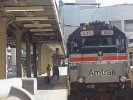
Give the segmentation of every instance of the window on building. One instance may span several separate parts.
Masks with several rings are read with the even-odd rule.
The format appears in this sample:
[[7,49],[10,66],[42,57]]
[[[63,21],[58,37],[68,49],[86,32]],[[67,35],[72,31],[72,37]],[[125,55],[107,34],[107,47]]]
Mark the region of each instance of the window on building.
[[130,32],[133,31],[133,20],[125,20],[124,22],[125,26],[125,30],[126,32]]

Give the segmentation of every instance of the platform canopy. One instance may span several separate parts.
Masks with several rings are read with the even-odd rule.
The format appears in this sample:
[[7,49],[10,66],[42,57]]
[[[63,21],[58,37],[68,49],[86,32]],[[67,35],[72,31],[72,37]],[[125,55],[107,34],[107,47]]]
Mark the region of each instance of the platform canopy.
[[24,43],[25,41],[25,37],[29,37],[31,41],[31,42],[35,42],[45,44],[50,46],[51,47],[57,47],[61,49],[63,54],[64,50],[63,41],[63,37],[59,22],[58,12],[57,9],[56,0],[0,0],[0,17],[1,19],[6,18],[11,20],[11,22],[8,26],[7,31],[7,41],[8,45],[13,46],[15,46],[15,38],[13,34],[14,34],[14,30],[21,30],[25,31],[25,33],[22,39]]

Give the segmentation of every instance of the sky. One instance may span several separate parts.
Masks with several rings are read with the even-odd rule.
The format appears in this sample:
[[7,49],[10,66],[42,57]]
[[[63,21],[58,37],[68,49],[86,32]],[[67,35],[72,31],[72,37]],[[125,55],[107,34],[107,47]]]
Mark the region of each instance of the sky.
[[[120,4],[127,3],[128,4],[132,3],[133,5],[133,0],[96,0],[96,2],[101,4],[101,6],[106,6]],[[64,2],[75,2],[75,0],[61,0]],[[58,1],[60,0],[56,0]]]

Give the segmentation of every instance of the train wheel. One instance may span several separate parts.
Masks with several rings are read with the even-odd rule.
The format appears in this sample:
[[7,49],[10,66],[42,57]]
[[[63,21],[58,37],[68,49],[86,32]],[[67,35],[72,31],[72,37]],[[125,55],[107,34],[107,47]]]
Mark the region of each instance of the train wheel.
[[110,100],[110,95],[108,94],[103,94],[100,96],[100,100]]
[[116,100],[125,100],[125,96],[118,96],[117,95]]
[[114,96],[111,96],[111,100],[116,100],[116,95],[112,95]]
[[[74,94],[70,94],[69,96],[68,94],[68,100],[86,100],[84,98],[75,94],[74,96]],[[89,99],[88,98],[88,100],[89,100]]]

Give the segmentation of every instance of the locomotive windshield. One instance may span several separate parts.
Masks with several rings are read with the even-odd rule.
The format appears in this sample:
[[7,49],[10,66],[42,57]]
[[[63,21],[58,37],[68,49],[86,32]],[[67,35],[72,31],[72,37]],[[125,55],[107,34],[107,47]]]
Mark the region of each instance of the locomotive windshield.
[[86,37],[82,39],[82,46],[89,46],[87,47],[92,46],[111,46],[115,45],[114,42],[113,37],[109,36],[111,37],[103,36],[105,37],[101,36],[103,37],[97,36],[94,36],[90,37]]

